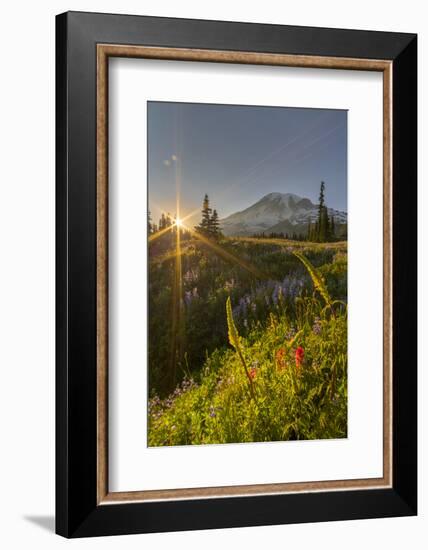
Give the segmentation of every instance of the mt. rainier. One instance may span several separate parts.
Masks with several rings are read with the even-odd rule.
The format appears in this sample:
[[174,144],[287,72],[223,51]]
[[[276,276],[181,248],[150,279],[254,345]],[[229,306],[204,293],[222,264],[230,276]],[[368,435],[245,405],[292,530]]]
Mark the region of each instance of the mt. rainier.
[[[253,205],[240,212],[234,213],[220,221],[224,235],[246,236],[258,233],[288,233],[307,234],[308,222],[314,223],[318,218],[318,206],[310,200],[291,193],[269,193]],[[347,224],[347,213],[330,208],[327,208],[329,217],[334,216],[336,226]]]

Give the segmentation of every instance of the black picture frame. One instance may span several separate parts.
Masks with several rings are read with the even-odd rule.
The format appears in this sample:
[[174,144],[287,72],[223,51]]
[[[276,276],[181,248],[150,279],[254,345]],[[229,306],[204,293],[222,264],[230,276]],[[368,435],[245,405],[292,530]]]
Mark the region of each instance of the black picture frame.
[[[56,533],[66,537],[76,537],[327,521],[416,515],[417,508],[417,212],[417,35],[409,34],[134,16],[73,12],[67,12],[56,17],[56,389]],[[392,116],[392,275],[393,279],[392,316],[393,479],[391,488],[331,491],[201,499],[97,504],[97,418],[96,277],[97,267],[96,182],[97,162],[96,47],[99,43],[163,47],[340,57],[391,61],[393,101]]]

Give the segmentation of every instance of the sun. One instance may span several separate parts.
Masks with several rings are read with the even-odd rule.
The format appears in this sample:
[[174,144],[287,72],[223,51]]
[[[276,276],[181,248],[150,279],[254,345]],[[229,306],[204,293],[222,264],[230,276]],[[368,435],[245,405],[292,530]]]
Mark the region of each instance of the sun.
[[178,227],[183,227],[183,222],[180,218],[176,218],[175,221],[175,225]]

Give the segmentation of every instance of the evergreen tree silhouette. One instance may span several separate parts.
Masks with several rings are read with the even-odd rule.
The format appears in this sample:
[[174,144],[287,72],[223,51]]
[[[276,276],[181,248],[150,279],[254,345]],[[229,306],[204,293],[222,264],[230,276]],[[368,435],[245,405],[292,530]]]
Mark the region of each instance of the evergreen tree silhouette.
[[200,223],[195,229],[204,235],[209,236],[211,232],[212,227],[211,214],[212,210],[209,205],[209,198],[207,194],[205,194],[202,207],[202,218]]
[[210,232],[214,237],[218,237],[220,233],[220,228],[219,217],[216,209],[214,209],[212,215],[210,219],[211,226],[210,228]]

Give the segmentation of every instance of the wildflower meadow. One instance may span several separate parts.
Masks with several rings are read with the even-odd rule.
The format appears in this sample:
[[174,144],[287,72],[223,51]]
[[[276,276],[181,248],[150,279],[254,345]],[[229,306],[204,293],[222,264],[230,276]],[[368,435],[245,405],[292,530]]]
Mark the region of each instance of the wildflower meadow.
[[[188,445],[338,438],[347,437],[347,245],[345,241],[320,243],[282,239],[234,238],[221,237],[212,246],[177,229],[149,247],[149,365],[148,446]],[[173,249],[178,238],[180,246]]]

